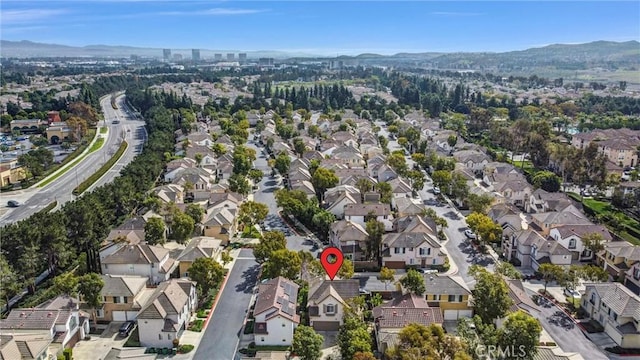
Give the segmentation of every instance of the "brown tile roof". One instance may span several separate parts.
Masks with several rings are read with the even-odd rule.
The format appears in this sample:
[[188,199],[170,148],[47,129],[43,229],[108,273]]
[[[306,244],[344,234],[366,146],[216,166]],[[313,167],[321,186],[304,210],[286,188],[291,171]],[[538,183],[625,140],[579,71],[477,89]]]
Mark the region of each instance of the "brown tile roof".
[[442,324],[444,320],[441,312],[439,308],[382,308],[379,312],[380,315],[377,319],[377,324],[380,329],[398,328],[402,328],[412,323],[417,323],[426,326],[433,324]]
[[136,245],[129,245],[121,248],[112,254],[109,255],[102,260],[102,264],[144,264],[159,263],[170,251],[162,247],[143,244],[138,244]]
[[124,296],[131,297],[135,296],[146,287],[146,284],[149,278],[140,276],[129,276],[107,275],[101,275],[104,285],[101,291],[101,296]]
[[52,339],[47,336],[39,334],[15,334],[11,335],[0,335],[0,359],[2,360],[35,359],[43,353],[51,343]]
[[259,285],[258,295],[255,304],[254,315],[258,315],[267,312],[265,318],[267,320],[276,316],[281,316],[290,320],[296,323],[300,323],[300,316],[296,314],[297,298],[299,286],[294,282],[283,277],[277,277],[277,278],[269,280]]
[[64,323],[68,318],[70,314],[70,310],[54,310],[30,308],[18,308],[12,310],[5,320],[0,320],[0,328],[7,330],[15,329],[28,330],[49,330],[53,328],[53,326],[61,321]]
[[321,282],[312,285],[309,291],[309,301],[322,301],[330,293],[332,289],[345,301],[359,296],[359,281],[356,279],[343,279],[341,280],[324,280]]
[[391,212],[389,204],[349,204],[345,206],[345,216],[366,216],[371,213],[376,216],[381,216],[390,215]]

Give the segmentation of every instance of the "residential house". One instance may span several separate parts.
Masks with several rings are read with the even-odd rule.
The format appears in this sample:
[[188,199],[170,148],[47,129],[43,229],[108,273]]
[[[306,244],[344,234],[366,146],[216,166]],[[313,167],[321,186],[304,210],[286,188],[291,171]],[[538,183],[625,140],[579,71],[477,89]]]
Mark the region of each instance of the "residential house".
[[338,147],[331,149],[330,153],[325,152],[325,154],[330,156],[335,159],[341,160],[351,168],[364,168],[365,163],[364,158],[360,152],[357,148],[350,145],[343,145]]
[[102,243],[100,249],[99,255],[101,260],[113,253],[122,247],[128,245],[135,245],[144,241],[145,235],[145,229],[146,220],[142,217],[134,217],[126,220],[124,223],[110,231],[108,235]]
[[299,181],[294,181],[290,183],[290,186],[291,190],[296,190],[301,191],[306,194],[308,198],[312,198],[316,196],[316,192],[311,182],[306,180],[303,180]]
[[0,359],[5,360],[19,360],[23,359],[46,360],[50,359],[49,346],[51,344],[52,340],[50,336],[42,334],[4,334],[0,336]]
[[316,331],[338,331],[343,322],[345,308],[349,306],[347,302],[355,297],[359,296],[359,281],[355,279],[341,280],[328,280],[322,279],[322,281],[315,281],[310,284],[308,299],[308,309],[310,324]]
[[575,352],[566,352],[561,348],[557,346],[538,346],[536,355],[534,355],[533,360],[585,360],[583,356],[579,353]]
[[369,235],[363,226],[354,222],[343,220],[332,222],[330,229],[329,238],[330,243],[341,250],[345,257],[353,261],[362,261],[366,259],[366,243]]
[[375,163],[369,165],[368,171],[370,176],[374,178],[379,182],[387,182],[398,177],[398,173],[385,163]]
[[534,189],[528,182],[524,176],[520,174],[514,174],[503,177],[494,176],[494,182],[492,185],[493,191],[505,198],[505,200],[519,207],[524,208],[525,204],[529,203],[529,199]]
[[180,185],[176,184],[167,184],[154,188],[151,192],[159,199],[165,204],[173,203],[176,204],[184,204],[184,187]]
[[240,194],[231,192],[217,192],[215,193],[211,193],[207,204],[207,209],[218,208],[231,208],[235,209],[239,207],[244,197]]
[[586,312],[588,318],[602,325],[606,334],[620,347],[628,349],[640,349],[640,298],[623,285],[619,283],[596,283],[594,284],[586,284],[586,290],[581,302],[581,306]]
[[[4,319],[0,320],[0,327],[5,335],[21,336],[29,334],[39,336],[42,341],[49,341],[49,353],[55,354],[62,349],[71,348],[79,341],[89,334],[89,322],[86,316],[81,315],[78,299],[67,296],[59,296],[33,308],[14,308]],[[42,342],[38,345],[45,346]]]
[[598,152],[607,156],[608,160],[612,163],[622,167],[634,167],[638,165],[638,154],[637,150],[640,145],[640,130],[633,130],[626,128],[620,129],[606,129],[604,130],[598,129],[585,133],[579,133],[572,136],[571,144],[578,149],[584,149],[592,143],[596,143],[598,148]]
[[180,159],[173,160],[167,163],[165,172],[164,177],[164,182],[169,183],[173,181],[176,177],[182,170],[190,168],[195,168],[197,165],[196,161],[190,158],[182,158]]
[[300,167],[297,168],[289,171],[288,178],[289,182],[300,181],[309,181],[311,180],[311,176],[308,170]]
[[623,282],[633,293],[640,296],[640,246],[634,245],[628,242],[622,241],[609,242],[604,244],[604,249],[597,254],[597,263],[601,266],[611,275],[613,279]]
[[473,317],[473,308],[471,294],[463,279],[458,276],[430,274],[424,274],[425,282],[425,298],[429,306],[439,308],[445,321],[452,320],[457,320],[461,318],[469,318]]
[[422,214],[425,210],[425,206],[421,202],[408,198],[404,198],[398,197],[400,198],[394,198],[393,201],[395,204],[397,217],[401,217],[413,215],[418,215]]
[[393,218],[389,204],[373,204],[369,203],[367,204],[346,204],[344,211],[345,219],[355,222],[364,227],[366,223],[365,219],[370,216],[383,223],[387,231],[390,231],[392,227],[392,222]]
[[145,303],[152,290],[147,290],[146,285],[148,281],[148,277],[138,276],[108,275],[101,275],[104,285],[100,293],[102,302],[101,308],[96,309],[96,319],[103,321],[122,321],[135,320],[140,310]]
[[458,135],[456,131],[450,130],[441,130],[436,133],[436,135],[432,136],[432,140],[431,142],[436,144],[438,148],[439,148],[446,152],[451,152],[455,148],[448,144],[448,138],[452,135],[457,137]]
[[189,142],[191,144],[194,146],[201,146],[209,148],[215,143],[212,139],[210,134],[203,132],[194,132],[187,135],[186,138]]
[[447,255],[442,251],[441,246],[435,236],[429,233],[409,232],[401,233],[388,233],[383,236],[382,245],[383,266],[395,269],[403,269],[407,267],[427,267],[444,265]]
[[325,193],[323,200],[325,209],[336,216],[336,219],[343,219],[345,206],[349,204],[356,204],[361,203],[361,198],[360,191],[355,187],[348,185],[340,185],[330,189],[328,189]]
[[571,205],[559,212],[555,212],[535,213],[531,215],[532,222],[531,224],[539,228],[540,233],[545,236],[548,236],[552,228],[565,225],[592,225],[591,221],[587,219],[583,213],[573,205]]
[[[509,296],[512,300],[512,304],[508,311],[508,314],[519,311],[522,311],[532,316],[539,314],[541,310],[530,297],[524,287],[521,280],[505,279],[505,281],[509,289]],[[497,327],[501,327],[508,315],[494,321]]]
[[185,169],[176,175],[172,182],[174,184],[181,185],[184,189],[184,197],[192,199],[194,201],[206,200],[210,194],[211,186],[215,181],[215,174],[210,170],[202,168],[188,168],[190,169]]
[[[572,252],[560,244],[558,241],[546,239],[540,233],[530,228],[520,233],[515,240],[515,259],[517,259],[516,266],[530,267],[537,270],[542,263],[551,263],[556,265],[565,266],[571,265],[572,259]],[[506,254],[512,258],[507,257],[508,261],[513,261],[513,251]]]
[[572,202],[565,193],[551,193],[541,189],[536,189],[529,198],[530,201],[525,205],[525,212],[531,213],[558,212],[573,204]]
[[395,298],[389,302],[376,307],[372,309],[375,324],[374,331],[378,349],[382,354],[394,346],[397,340],[397,337],[401,330],[408,324],[414,323],[426,326],[434,324],[442,325],[444,320],[440,309],[436,307],[430,307],[424,298],[411,293],[408,293]]
[[236,218],[237,208],[217,207],[207,210],[203,224],[204,228],[203,235],[209,237],[214,237],[222,240],[224,245],[228,244],[230,237],[236,232]]
[[146,277],[151,284],[156,284],[168,280],[171,274],[176,268],[178,264],[174,259],[170,258],[170,251],[162,247],[145,244],[123,246],[113,253],[105,257],[101,262],[103,274],[118,275],[134,275]]
[[214,238],[201,236],[199,237],[192,238],[186,247],[177,258],[179,265],[179,277],[189,277],[188,271],[195,260],[201,258],[211,258],[217,261],[222,252],[222,241]]
[[397,209],[397,205],[394,199],[401,198],[411,198],[413,193],[411,186],[401,178],[396,178],[389,181],[388,182],[391,187],[392,193],[391,205],[393,209]]
[[299,287],[296,283],[283,277],[278,277],[259,284],[254,311],[255,323],[254,328],[255,342],[257,346],[267,345],[287,346],[292,344],[293,336],[295,329],[300,324],[300,315],[296,314],[297,302],[297,298]]
[[162,347],[173,348],[173,339],[179,339],[186,328],[192,313],[197,308],[197,302],[196,287],[194,282],[183,279],[171,279],[171,280],[160,283],[139,313],[137,319],[138,329],[140,344],[145,347]]
[[393,231],[399,233],[403,232],[412,233],[426,233],[432,235],[434,238],[436,235],[436,224],[432,219],[422,216],[415,215],[411,215],[395,219],[393,223]]
[[456,161],[464,165],[465,169],[469,170],[474,173],[478,172],[482,172],[487,165],[491,162],[491,158],[483,152],[475,150],[461,150],[453,153],[453,156]]
[[593,252],[585,247],[582,240],[585,236],[596,233],[601,235],[603,238],[603,242],[608,242],[612,240],[612,236],[604,225],[592,225],[563,225],[550,229],[550,237],[557,241],[572,253],[572,259],[581,261],[590,260],[594,258]]
[[200,163],[197,165],[200,167],[214,169],[217,167],[217,162],[216,157],[214,151],[210,147],[202,146],[194,146],[192,147],[188,147],[185,152],[185,157],[196,159],[199,157],[201,157]]
[[357,148],[358,145],[357,138],[354,134],[349,131],[338,131],[331,135],[331,138],[339,144],[343,144],[354,148]]

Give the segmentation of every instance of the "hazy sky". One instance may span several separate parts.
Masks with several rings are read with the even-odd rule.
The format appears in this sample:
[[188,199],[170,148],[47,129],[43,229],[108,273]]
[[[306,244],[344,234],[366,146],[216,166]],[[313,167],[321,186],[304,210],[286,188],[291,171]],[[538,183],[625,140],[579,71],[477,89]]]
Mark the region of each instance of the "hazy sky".
[[545,1],[472,1],[468,2],[456,1],[441,2],[429,1],[227,1],[80,0],[58,1],[2,0],[0,15],[1,38],[5,40],[26,40],[77,46],[98,44],[169,48],[197,48],[223,50],[293,50],[327,55],[372,52],[387,54],[403,51],[502,51],[517,50],[557,43],[578,43],[599,40],[623,41],[640,39],[640,1],[577,1],[567,2]]

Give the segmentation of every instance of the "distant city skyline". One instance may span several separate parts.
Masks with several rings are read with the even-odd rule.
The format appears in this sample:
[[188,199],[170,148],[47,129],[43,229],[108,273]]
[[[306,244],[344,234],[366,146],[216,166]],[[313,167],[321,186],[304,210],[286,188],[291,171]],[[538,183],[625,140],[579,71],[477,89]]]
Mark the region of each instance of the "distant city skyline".
[[601,40],[618,41],[640,40],[640,1],[588,1],[554,2],[550,1],[492,2],[482,1],[460,2],[411,1],[405,2],[361,1],[179,1],[128,0],[64,1],[3,0],[0,16],[1,39],[15,41],[24,40],[75,46],[98,45],[115,45],[172,49],[233,50],[240,52],[266,50],[300,52],[322,55],[351,55],[370,52],[387,55],[402,52],[500,52],[518,50],[558,43],[567,44]]

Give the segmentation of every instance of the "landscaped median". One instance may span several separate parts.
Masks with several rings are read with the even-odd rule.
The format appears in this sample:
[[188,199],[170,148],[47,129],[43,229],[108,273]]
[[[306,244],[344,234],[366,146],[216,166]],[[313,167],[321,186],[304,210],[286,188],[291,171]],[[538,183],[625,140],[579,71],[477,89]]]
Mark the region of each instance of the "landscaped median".
[[123,141],[115,154],[97,171],[82,182],[79,186],[74,189],[72,193],[77,196],[81,194],[94,184],[97,181],[108,171],[111,169],[124,153],[128,147],[128,143],[125,141]]
[[[71,169],[76,165],[89,154],[97,150],[91,150],[96,143],[102,138],[101,144],[105,143],[103,138],[96,134],[91,143],[82,146],[77,149],[65,159],[55,171],[48,177],[39,183],[35,184],[39,189],[47,185],[55,180],[64,174]],[[96,132],[93,128],[91,131]]]

